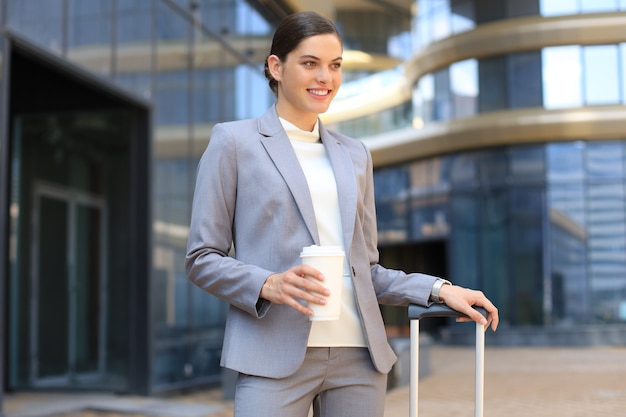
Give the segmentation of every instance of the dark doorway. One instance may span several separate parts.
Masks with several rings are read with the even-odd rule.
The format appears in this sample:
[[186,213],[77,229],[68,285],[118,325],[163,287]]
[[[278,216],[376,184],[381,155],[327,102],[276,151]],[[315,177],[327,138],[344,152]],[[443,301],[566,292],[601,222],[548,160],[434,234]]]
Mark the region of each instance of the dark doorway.
[[[387,268],[398,269],[407,272],[418,272],[445,278],[447,277],[447,248],[445,240],[391,246],[379,248],[380,258],[380,263]],[[387,329],[390,336],[409,336],[409,322],[407,309],[403,307],[381,306]],[[447,319],[431,318],[420,324],[421,330],[435,336],[438,330],[447,323]]]
[[10,265],[8,303],[7,389],[92,389],[122,392],[140,392],[136,378],[141,362],[135,358],[146,357],[145,335],[135,329],[146,328],[147,297],[139,295],[139,290],[147,293],[148,203],[148,110],[119,95],[103,82],[31,49],[13,45],[10,57],[10,85],[9,114],[11,138],[10,219]]

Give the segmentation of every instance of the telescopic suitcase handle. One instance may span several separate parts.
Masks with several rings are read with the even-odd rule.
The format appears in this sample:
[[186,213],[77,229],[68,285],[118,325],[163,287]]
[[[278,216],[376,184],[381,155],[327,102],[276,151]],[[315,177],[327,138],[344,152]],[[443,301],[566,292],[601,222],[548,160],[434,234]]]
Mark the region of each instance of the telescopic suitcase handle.
[[[411,358],[410,381],[410,404],[409,409],[410,417],[418,417],[419,353],[419,320],[423,318],[436,317],[465,317],[466,315],[450,308],[444,304],[434,304],[428,307],[411,304],[408,309],[408,316],[410,320],[410,354]],[[476,323],[475,389],[475,410],[474,417],[483,417],[484,391],[484,328],[481,324]],[[473,307],[484,316],[487,317],[487,311],[480,307]]]

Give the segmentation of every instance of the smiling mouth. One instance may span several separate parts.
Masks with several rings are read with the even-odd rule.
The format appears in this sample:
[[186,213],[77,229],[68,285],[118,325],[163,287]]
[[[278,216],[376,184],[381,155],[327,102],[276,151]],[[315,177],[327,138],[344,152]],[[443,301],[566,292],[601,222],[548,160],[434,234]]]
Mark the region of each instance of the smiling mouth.
[[317,96],[324,97],[329,95],[330,94],[330,90],[311,89],[307,90],[312,94]]

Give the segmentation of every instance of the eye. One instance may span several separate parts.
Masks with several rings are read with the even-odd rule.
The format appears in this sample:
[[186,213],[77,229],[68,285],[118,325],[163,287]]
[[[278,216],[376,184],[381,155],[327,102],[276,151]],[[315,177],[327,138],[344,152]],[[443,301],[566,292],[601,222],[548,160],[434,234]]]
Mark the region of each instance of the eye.
[[313,67],[317,64],[313,61],[307,61],[303,62],[303,64],[305,67]]
[[332,68],[335,69],[339,69],[343,66],[342,65],[341,63],[334,63],[333,65],[332,63]]

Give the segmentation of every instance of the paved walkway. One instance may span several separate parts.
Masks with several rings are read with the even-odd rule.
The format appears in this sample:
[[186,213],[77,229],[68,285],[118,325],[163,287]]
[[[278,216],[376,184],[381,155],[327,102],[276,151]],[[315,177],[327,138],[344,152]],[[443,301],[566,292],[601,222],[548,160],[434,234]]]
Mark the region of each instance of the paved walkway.
[[[521,348],[487,347],[485,357],[485,390],[484,417],[581,417],[585,416],[626,417],[626,347],[558,348]],[[164,398],[149,398],[102,395],[26,394],[10,395],[5,398],[5,417],[112,417],[117,416],[178,417],[232,417],[232,402],[223,400],[219,390],[209,390],[181,396]],[[424,416],[473,417],[474,377],[474,354],[472,348],[433,346],[431,353],[431,373],[420,381],[419,415]],[[385,417],[405,417],[409,415],[409,386],[392,389],[388,394]]]

